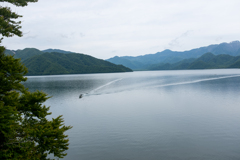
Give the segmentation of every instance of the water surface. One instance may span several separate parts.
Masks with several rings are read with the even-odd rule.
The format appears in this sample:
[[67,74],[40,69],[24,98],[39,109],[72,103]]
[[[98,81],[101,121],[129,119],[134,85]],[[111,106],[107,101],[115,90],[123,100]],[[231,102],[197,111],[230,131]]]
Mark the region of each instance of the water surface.
[[[49,118],[64,115],[65,125],[71,125],[74,127],[67,132],[70,140],[68,155],[63,159],[70,160],[144,160],[148,159],[155,160],[166,160],[209,159],[213,160],[240,159],[240,70],[236,69],[227,69],[223,70],[159,71],[136,72],[128,73],[95,74],[75,75],[43,76],[30,76],[25,84],[31,91],[41,90],[53,97],[44,104],[51,107],[50,111],[53,113]],[[79,94],[83,94],[83,98],[79,99]]]

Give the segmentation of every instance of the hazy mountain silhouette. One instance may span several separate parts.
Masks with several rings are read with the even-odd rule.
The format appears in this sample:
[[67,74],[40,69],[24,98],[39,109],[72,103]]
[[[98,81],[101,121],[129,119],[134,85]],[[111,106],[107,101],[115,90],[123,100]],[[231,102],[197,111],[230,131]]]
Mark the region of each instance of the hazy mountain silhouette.
[[204,54],[210,52],[214,54],[215,55],[225,54],[229,55],[234,56],[240,55],[240,42],[238,41],[234,41],[230,43],[224,43],[211,45],[194,49],[187,51],[179,52],[177,51],[165,50],[161,52],[158,52],[154,54],[148,54],[140,56],[135,57],[127,56],[120,57],[116,56],[106,60],[115,64],[121,64],[134,70],[145,70],[149,68],[149,66],[160,63],[165,64],[167,63],[172,64],[179,62],[185,59],[194,58],[198,58]]

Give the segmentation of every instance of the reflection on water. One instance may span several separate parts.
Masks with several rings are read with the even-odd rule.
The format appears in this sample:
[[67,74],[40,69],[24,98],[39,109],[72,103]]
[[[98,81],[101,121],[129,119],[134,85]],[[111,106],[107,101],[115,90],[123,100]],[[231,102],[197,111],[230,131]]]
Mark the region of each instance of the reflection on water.
[[[64,159],[103,160],[117,160],[174,159],[178,160],[195,159],[240,159],[240,87],[240,70],[234,69],[229,70],[207,70],[173,71],[137,72],[129,73],[107,74],[72,75],[50,76],[38,76],[28,77],[28,81],[24,85],[32,91],[37,90],[42,90],[53,97],[45,103],[51,107],[52,116],[63,115],[67,126],[71,124],[74,128],[67,132],[70,139],[70,147],[68,151],[68,156]],[[84,94],[83,98],[79,100],[79,94]]]

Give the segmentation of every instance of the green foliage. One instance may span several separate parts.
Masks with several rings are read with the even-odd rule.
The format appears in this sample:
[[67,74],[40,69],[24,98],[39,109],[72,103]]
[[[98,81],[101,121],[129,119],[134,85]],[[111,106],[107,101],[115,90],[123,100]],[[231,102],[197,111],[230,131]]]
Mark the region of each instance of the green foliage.
[[[6,7],[0,6],[0,33],[2,36],[0,39],[0,43],[4,36],[5,37],[11,37],[15,35],[22,37],[22,32],[20,31],[21,25],[20,27],[21,21],[15,21],[13,20],[23,16],[17,14],[17,13],[11,11],[10,7]],[[16,6],[22,6],[20,7],[26,6],[30,2],[36,2],[39,0],[0,0],[0,2],[7,2],[12,4]]]
[[[11,9],[8,7],[4,7],[0,6],[0,33],[4,38],[4,36],[8,37],[12,37],[14,35],[22,36],[22,32],[19,29],[22,27],[18,25],[22,22],[16,22],[13,20],[11,19],[16,19],[22,16],[16,14],[15,12],[11,12]],[[3,39],[2,37],[1,40]]]
[[0,2],[7,2],[17,6],[22,6],[20,7],[28,6],[26,5],[30,2],[38,2],[38,0],[0,0]]
[[68,149],[68,139],[64,132],[72,127],[63,125],[62,115],[49,121],[46,116],[50,115],[49,108],[41,104],[49,98],[45,93],[38,91],[31,93],[19,82],[27,81],[24,76],[27,72],[26,68],[20,61],[20,59],[16,59],[9,55],[3,54],[3,47],[1,47],[0,72],[0,84],[1,82],[0,91],[0,159],[48,159],[47,155],[52,153],[55,156],[61,158],[67,154],[63,152]]
[[[49,121],[46,116],[50,115],[49,108],[42,104],[44,102],[49,98],[45,93],[38,91],[31,93],[20,83],[27,80],[25,76],[27,72],[27,68],[20,62],[20,59],[15,59],[8,51],[9,55],[4,54],[5,47],[0,46],[0,120],[0,159],[19,160],[46,160],[48,154],[53,154],[55,157],[62,158],[67,154],[63,152],[68,149],[68,141],[67,136],[63,133],[72,127],[63,125],[62,115]],[[16,19],[22,17],[11,11],[9,7],[4,7],[0,6],[0,33],[2,37],[0,41],[5,37],[10,37],[14,35],[22,36],[22,32],[18,29],[22,28],[18,25],[22,22],[16,22],[11,19]],[[26,6],[28,2],[37,2],[37,0],[1,0],[0,2],[8,2],[18,6]]]

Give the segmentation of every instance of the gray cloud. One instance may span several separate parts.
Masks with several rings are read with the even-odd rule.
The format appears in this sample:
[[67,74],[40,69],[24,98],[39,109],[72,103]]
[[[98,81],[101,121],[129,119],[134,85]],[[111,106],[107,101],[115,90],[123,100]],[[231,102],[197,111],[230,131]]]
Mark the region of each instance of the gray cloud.
[[80,37],[85,37],[85,34],[83,33],[79,33]]
[[25,36],[24,39],[35,39],[39,36],[36,35],[32,35],[34,36]]
[[40,49],[54,48],[63,49],[76,52],[89,54],[98,58],[109,58],[116,55],[112,51],[117,50],[118,56],[128,55],[134,56],[157,52],[169,48],[173,50],[186,50],[215,43],[228,42],[240,39],[240,21],[238,21],[240,13],[239,7],[240,5],[240,0],[203,0],[199,1],[187,0],[145,0],[141,1],[133,0],[130,1],[126,0],[93,0],[89,1],[85,0],[77,0],[61,1],[53,0],[49,1],[40,1],[36,3],[31,3],[26,7],[17,7],[12,9],[23,16],[21,19],[23,32],[32,33],[24,35],[25,38],[5,38],[2,43],[10,49],[21,49],[27,47],[34,47]]
[[194,31],[189,30],[185,32],[179,36],[170,41],[167,46],[166,49],[170,49],[176,47],[181,47],[181,45],[182,39],[187,37],[188,36],[190,35],[188,34],[192,34],[190,33]]
[[69,36],[65,34],[60,34],[60,37],[63,38],[69,38]]
[[217,42],[222,42],[220,41],[224,38],[220,36],[221,37],[218,37],[214,40]]

